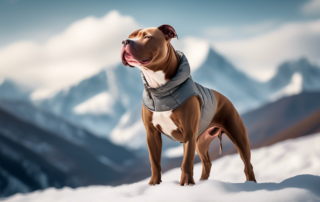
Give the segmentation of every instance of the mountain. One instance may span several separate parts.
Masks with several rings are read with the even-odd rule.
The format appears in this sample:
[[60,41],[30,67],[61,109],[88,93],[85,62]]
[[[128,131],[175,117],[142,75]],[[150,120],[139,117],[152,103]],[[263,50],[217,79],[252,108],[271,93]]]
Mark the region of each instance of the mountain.
[[[129,182],[135,181],[137,177],[132,173],[138,167],[143,164],[133,153],[104,139],[99,138],[86,131],[50,114],[34,109],[33,106],[22,102],[7,101],[1,100],[0,111],[0,197],[8,196],[18,192],[25,192],[52,187],[60,188],[66,186],[75,187],[96,184],[120,184],[125,180]],[[9,112],[16,112],[17,117]],[[135,173],[140,177],[140,172]],[[32,123],[40,124],[38,126]]]
[[72,124],[60,117],[58,117],[50,113],[37,108],[31,104],[21,101],[4,100],[0,100],[0,105],[1,109],[20,119],[37,127],[50,132],[62,138],[75,144],[87,147],[98,155],[103,155],[110,156],[109,158],[114,162],[118,164],[124,164],[126,161],[134,158],[133,154],[125,149],[110,142],[108,140],[99,138],[89,132],[83,128]]
[[[101,137],[105,137],[117,144],[128,146],[135,149],[140,148],[147,148],[144,141],[145,131],[141,119],[141,96],[143,88],[140,72],[137,68],[124,67],[121,63],[120,65],[103,70],[95,75],[82,81],[66,90],[62,90],[54,96],[38,103],[37,107],[54,114],[76,125],[80,126]],[[307,91],[315,91],[320,90],[320,68],[309,63],[306,59],[302,59],[281,64],[273,78],[266,82],[260,82],[248,76],[239,70],[225,58],[217,53],[213,49],[209,49],[208,54],[202,65],[192,73],[192,77],[196,82],[220,92],[230,99],[241,114],[257,108],[263,105],[277,100],[283,97],[292,95]],[[167,141],[163,146],[170,147],[177,146],[174,142]]]
[[[291,138],[311,133],[316,131],[312,131],[312,127],[316,127],[320,123],[320,119],[316,119],[317,115],[316,112],[320,110],[320,92],[303,92],[300,94],[283,98],[273,103],[268,104],[258,109],[245,114],[241,116],[246,126],[252,147],[256,148],[265,144],[266,140],[270,144],[275,143],[281,133],[291,128],[292,127],[296,128],[299,123],[303,122],[306,124],[300,124],[301,130],[305,129],[305,131],[299,133],[300,135],[293,133],[286,138]],[[308,126],[309,121],[310,121],[310,125]],[[308,120],[306,123],[305,120]]]
[[42,109],[55,114],[73,123],[84,127],[93,133],[99,136],[108,137],[111,131],[116,125],[123,114],[134,106],[141,102],[141,96],[143,87],[141,79],[140,72],[136,70],[122,65],[116,67],[103,70],[97,74],[80,82],[80,83],[65,90],[61,91],[54,96],[41,102],[38,106]]
[[[141,113],[142,105],[143,104],[139,103],[126,112],[121,118],[118,123],[111,132],[110,136],[110,140],[116,144],[126,146],[130,148],[135,149],[141,148],[145,150],[147,149],[146,138],[146,132],[141,117]],[[163,143],[162,146],[163,150],[180,145],[181,143],[175,142],[168,138],[164,134],[162,139]]]
[[207,58],[204,62],[192,75],[193,79],[197,82],[204,86],[208,87],[222,93],[232,101],[238,111],[242,111],[257,107],[263,103],[267,102],[269,98],[268,94],[264,93],[265,90],[263,84],[249,77],[245,74],[237,69],[229,62],[223,57],[217,53],[212,49],[210,49]]
[[4,99],[19,100],[25,100],[25,101],[29,100],[29,96],[31,91],[30,89],[24,88],[20,86],[14,82],[8,79],[5,79],[1,80],[0,78],[0,99]]
[[[203,63],[192,75],[193,79],[197,82],[205,86],[218,91],[222,93],[229,98],[240,113],[256,109],[263,105],[277,100],[283,97],[298,94],[302,91],[311,91],[320,90],[320,84],[317,83],[320,77],[320,68],[312,65],[305,59],[292,62],[287,62],[282,64],[273,78],[267,82],[260,82],[251,78],[236,68],[222,56],[217,53],[212,49],[209,49],[207,58]],[[116,127],[112,130],[110,138],[114,142],[118,144],[127,145],[133,148],[142,147],[146,148],[144,140],[145,134],[145,130],[140,116],[135,115],[141,112],[141,104],[128,111],[123,115]],[[171,141],[167,141],[167,138],[163,138],[164,142],[164,149],[180,145]],[[309,86],[308,88],[302,86]]]
[[294,74],[294,73],[298,73],[301,77],[302,78],[301,87],[303,91],[316,91],[320,90],[320,68],[317,66],[310,63],[307,59],[303,58],[296,61],[291,61],[282,63],[279,67],[274,77],[265,83],[270,92],[275,92],[279,91],[290,83],[291,79]]
[[[283,140],[290,139],[314,133],[320,131],[320,121],[319,117],[320,103],[320,92],[303,92],[299,94],[282,98],[272,103],[267,104],[257,109],[241,115],[242,118],[247,130],[250,142],[250,148],[258,148],[264,146],[270,145]],[[223,143],[224,155],[237,152],[235,147],[227,138],[223,138]],[[218,141],[215,141],[210,148],[210,155],[212,159],[219,158],[219,150]]]
[[[75,187],[94,184],[116,184],[133,182],[150,175],[150,163],[146,151],[145,130],[141,120],[141,96],[143,88],[140,72],[137,68],[126,67],[121,64],[114,67],[105,69],[73,86],[41,101],[30,103],[27,92],[10,80],[4,80],[0,85],[0,153],[1,157],[0,168],[0,196],[7,196],[17,192],[27,192],[48,187],[57,187],[68,186]],[[234,104],[239,111],[252,111],[242,115],[248,131],[252,148],[268,145],[286,139],[300,136],[313,131],[318,131],[320,103],[319,88],[320,68],[311,64],[305,59],[284,63],[279,67],[278,71],[272,79],[263,83],[248,77],[211,48],[205,61],[192,75],[195,81],[220,92],[227,96]],[[171,159],[164,157],[162,161],[164,171],[181,165],[182,157]],[[237,152],[233,144],[224,137],[223,142],[223,155]],[[164,137],[163,150],[182,145]],[[212,159],[218,158],[218,141],[214,141],[210,149]],[[196,157],[195,162],[201,161]]]
[[193,79],[197,82],[205,86],[218,91],[225,95],[229,99],[230,99],[239,112],[242,113],[258,107],[264,104],[286,96],[299,93],[302,91],[320,91],[320,69],[317,65],[312,65],[307,59],[303,58],[296,61],[285,62],[280,65],[275,75],[268,82],[261,82],[249,77],[235,67],[222,56],[217,53],[212,49],[210,49],[207,58],[204,62],[192,75]]
[[282,141],[288,139],[300,137],[305,135],[306,134],[311,134],[315,133],[320,132],[320,110],[317,110],[317,111],[308,116],[301,121],[300,121],[287,129],[283,130],[276,134],[271,138],[265,141],[260,145],[263,146],[267,146],[273,144],[273,143]]

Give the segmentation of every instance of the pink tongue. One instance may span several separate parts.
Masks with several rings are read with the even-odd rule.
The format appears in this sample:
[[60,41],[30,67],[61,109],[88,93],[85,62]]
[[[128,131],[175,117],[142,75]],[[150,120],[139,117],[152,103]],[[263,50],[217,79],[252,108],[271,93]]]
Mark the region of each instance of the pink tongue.
[[128,61],[133,62],[137,62],[137,60],[135,60],[133,56],[127,53],[125,53],[125,59]]

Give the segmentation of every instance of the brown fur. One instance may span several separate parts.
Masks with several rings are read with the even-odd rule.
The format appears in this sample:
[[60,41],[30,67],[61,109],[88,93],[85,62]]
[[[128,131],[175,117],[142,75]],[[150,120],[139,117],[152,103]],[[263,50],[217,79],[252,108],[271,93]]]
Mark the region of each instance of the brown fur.
[[[200,101],[197,96],[193,96],[189,99],[181,106],[173,111],[170,117],[179,130],[172,131],[172,136],[179,141],[183,142],[184,153],[183,160],[181,167],[181,176],[180,185],[191,184],[195,184],[193,177],[193,169],[194,165],[195,151],[198,153],[203,165],[202,174],[200,180],[207,180],[210,174],[211,162],[208,151],[211,141],[217,136],[221,139],[221,134],[225,133],[228,137],[235,145],[245,166],[245,171],[246,179],[252,181],[256,181],[252,166],[250,162],[250,145],[246,129],[241,118],[232,103],[223,95],[213,90],[217,103],[217,110],[215,116],[206,130],[197,139],[197,135],[201,112]],[[135,31],[128,37],[137,40],[131,48],[131,52],[135,58],[142,59],[148,56],[152,58],[150,63],[144,67],[154,71],[163,70],[166,80],[173,78],[177,71],[179,62],[179,57],[170,43],[170,40],[175,33],[170,33],[166,35],[156,28],[149,28]],[[154,126],[152,122],[152,115],[154,114],[143,106],[142,109],[142,118],[147,134],[147,142],[152,174],[149,184],[153,185],[161,183],[161,159],[162,141],[161,136],[162,130],[160,125]],[[142,40],[147,34],[153,37],[152,43],[147,40]]]
[[[234,143],[241,158],[244,163],[245,167],[244,172],[248,181],[256,181],[252,166],[250,162],[251,154],[250,149],[250,145],[249,140],[245,126],[240,116],[231,102],[224,96],[216,91],[213,90],[217,103],[217,110],[215,115],[212,121],[205,132],[201,134],[197,141],[197,151],[199,155],[202,162],[203,168],[202,175],[200,180],[207,179],[210,174],[211,162],[208,151],[209,146],[212,140],[221,133],[225,133],[230,140]],[[213,128],[219,128],[213,134],[211,133]]]

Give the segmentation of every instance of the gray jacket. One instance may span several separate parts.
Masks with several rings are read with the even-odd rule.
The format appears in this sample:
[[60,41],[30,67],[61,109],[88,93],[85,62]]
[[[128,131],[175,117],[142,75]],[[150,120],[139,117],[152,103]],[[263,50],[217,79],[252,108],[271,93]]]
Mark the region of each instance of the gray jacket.
[[174,110],[180,106],[192,96],[196,95],[200,98],[201,102],[201,116],[198,131],[197,138],[201,135],[211,122],[215,114],[217,105],[215,97],[211,89],[206,88],[195,82],[193,80],[190,74],[190,67],[187,59],[184,54],[180,51],[176,51],[180,58],[180,63],[176,75],[170,80],[163,85],[159,87],[155,88],[150,87],[147,82],[142,72],[141,74],[145,88],[144,93],[143,91],[142,101],[145,107],[149,110],[155,112]]

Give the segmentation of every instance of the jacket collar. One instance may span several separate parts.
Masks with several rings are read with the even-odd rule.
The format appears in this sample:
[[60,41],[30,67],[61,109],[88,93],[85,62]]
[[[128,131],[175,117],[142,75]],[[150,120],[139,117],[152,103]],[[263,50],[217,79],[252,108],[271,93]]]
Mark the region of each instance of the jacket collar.
[[171,93],[168,91],[173,91],[177,89],[179,85],[183,83],[185,81],[190,77],[190,67],[187,59],[184,54],[180,51],[176,51],[180,59],[180,61],[178,69],[176,74],[172,79],[168,81],[163,85],[159,87],[155,88],[150,87],[147,82],[142,72],[141,73],[142,79],[146,90],[148,94],[149,93],[153,94],[155,96],[160,97],[169,95]]

